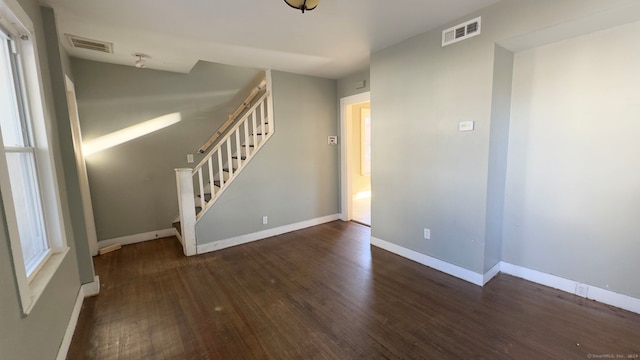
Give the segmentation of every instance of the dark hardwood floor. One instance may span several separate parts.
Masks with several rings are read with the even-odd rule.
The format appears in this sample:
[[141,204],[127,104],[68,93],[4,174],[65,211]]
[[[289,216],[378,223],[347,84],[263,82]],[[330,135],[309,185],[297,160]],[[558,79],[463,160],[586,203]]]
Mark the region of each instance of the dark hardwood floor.
[[626,358],[640,354],[640,315],[614,308],[502,274],[481,288],[368,245],[369,227],[338,221],[209,254],[185,258],[175,237],[122,247],[119,251],[95,258],[95,268],[102,282],[101,295],[85,300],[67,359],[558,359],[585,359],[620,355]]

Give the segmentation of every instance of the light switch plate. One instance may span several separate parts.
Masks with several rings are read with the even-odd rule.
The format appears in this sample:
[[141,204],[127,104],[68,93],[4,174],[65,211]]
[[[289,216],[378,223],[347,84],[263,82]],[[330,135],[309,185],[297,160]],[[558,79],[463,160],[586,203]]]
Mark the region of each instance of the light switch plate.
[[473,131],[474,129],[474,121],[463,121],[459,123],[459,130],[460,132]]
[[189,163],[193,163],[194,161],[194,155],[192,154],[187,154],[187,162]]

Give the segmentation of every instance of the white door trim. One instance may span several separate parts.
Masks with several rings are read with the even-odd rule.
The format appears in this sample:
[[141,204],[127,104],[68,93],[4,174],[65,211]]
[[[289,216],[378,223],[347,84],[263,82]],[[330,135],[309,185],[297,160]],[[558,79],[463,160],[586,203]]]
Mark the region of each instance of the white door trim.
[[93,256],[98,255],[98,243],[95,225],[95,221],[91,199],[86,165],[82,148],[82,137],[74,85],[70,78],[65,75],[65,84],[69,114],[74,150],[76,158],[76,163],[84,216],[86,229],[90,251]]
[[340,99],[340,149],[341,171],[340,179],[341,185],[341,210],[340,219],[344,221],[350,221],[352,218],[352,200],[350,195],[351,181],[351,165],[350,160],[351,149],[347,146],[352,134],[352,113],[346,110],[353,105],[359,103],[370,102],[370,91],[346,97]]

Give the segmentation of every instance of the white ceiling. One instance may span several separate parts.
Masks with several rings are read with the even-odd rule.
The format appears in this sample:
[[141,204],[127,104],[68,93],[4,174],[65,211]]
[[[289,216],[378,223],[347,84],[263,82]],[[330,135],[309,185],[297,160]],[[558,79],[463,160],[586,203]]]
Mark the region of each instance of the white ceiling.
[[[370,53],[445,24],[499,0],[322,0],[316,9],[303,14],[291,8],[282,0],[75,0],[41,0],[41,4],[54,7],[61,42],[73,57],[133,66],[135,59],[131,54],[137,52],[150,54],[149,68],[186,73],[200,60],[247,67],[266,68],[332,78],[338,78],[367,67]],[[63,34],[70,34],[114,43],[114,55],[70,47]]]

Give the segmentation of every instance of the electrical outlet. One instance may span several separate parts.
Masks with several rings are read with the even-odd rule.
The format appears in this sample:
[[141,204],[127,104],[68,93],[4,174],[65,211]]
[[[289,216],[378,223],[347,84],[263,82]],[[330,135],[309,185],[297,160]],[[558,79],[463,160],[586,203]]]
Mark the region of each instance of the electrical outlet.
[[587,298],[589,289],[588,285],[580,283],[576,283],[575,294],[576,295],[585,298]]
[[338,141],[337,136],[328,136],[328,144],[331,145],[337,145]]
[[268,224],[268,216],[263,216],[262,219],[262,224],[264,225]]
[[424,228],[424,239],[430,239],[431,237],[430,233],[430,229],[426,228]]

